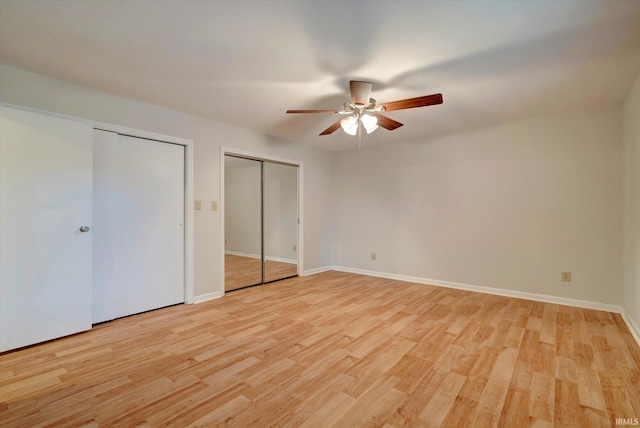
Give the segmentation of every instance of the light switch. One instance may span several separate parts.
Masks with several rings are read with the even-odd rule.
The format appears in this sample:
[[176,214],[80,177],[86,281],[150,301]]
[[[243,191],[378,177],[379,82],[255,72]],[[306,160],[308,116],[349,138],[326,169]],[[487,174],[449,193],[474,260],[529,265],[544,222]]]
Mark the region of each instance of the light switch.
[[196,200],[195,203],[195,210],[201,210],[201,202],[200,200]]
[[211,210],[213,211],[217,211],[218,209],[218,202],[216,201],[212,201],[211,206]]

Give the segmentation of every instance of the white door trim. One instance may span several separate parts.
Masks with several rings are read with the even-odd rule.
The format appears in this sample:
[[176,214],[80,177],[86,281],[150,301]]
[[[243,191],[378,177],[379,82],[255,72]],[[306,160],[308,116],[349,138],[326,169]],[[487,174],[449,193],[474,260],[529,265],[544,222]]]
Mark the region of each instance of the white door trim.
[[298,214],[299,218],[297,251],[298,257],[298,276],[304,276],[304,219],[303,206],[304,208],[303,191],[304,163],[296,160],[269,155],[223,146],[220,147],[220,216],[221,220],[220,225],[220,234],[221,238],[220,243],[221,264],[220,283],[223,286],[221,291],[224,296],[225,290],[225,262],[224,258],[225,252],[225,195],[224,191],[225,187],[225,155],[234,155],[262,161],[273,162],[287,164],[298,167]]
[[100,129],[134,137],[181,145],[185,147],[185,200],[184,213],[185,223],[184,286],[184,303],[189,304],[194,303],[194,212],[193,174],[194,146],[193,140],[151,132],[73,116],[8,103],[0,102],[2,105],[28,111],[88,124],[95,129]]

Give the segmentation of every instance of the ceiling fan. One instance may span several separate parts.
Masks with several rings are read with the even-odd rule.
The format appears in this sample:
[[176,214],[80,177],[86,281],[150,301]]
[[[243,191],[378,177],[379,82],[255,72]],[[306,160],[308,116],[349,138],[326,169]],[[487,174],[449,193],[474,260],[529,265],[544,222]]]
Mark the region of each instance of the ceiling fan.
[[435,94],[391,102],[376,104],[376,100],[370,97],[372,82],[351,80],[350,85],[350,100],[345,102],[343,110],[287,110],[287,113],[331,113],[345,116],[323,131],[319,136],[329,135],[341,127],[347,134],[356,135],[363,127],[368,134],[376,130],[379,126],[392,131],[404,125],[403,124],[381,114],[383,112],[429,106],[443,103],[442,94]]

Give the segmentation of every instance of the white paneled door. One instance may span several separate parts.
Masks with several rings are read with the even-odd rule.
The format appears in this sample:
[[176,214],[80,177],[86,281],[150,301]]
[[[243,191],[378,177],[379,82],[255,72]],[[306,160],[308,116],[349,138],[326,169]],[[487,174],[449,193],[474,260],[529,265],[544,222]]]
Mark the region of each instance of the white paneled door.
[[0,351],[4,351],[91,329],[92,228],[92,129],[89,125],[12,108],[0,106]]
[[178,303],[184,302],[184,146],[120,135],[112,132],[94,130],[93,245],[93,324]]

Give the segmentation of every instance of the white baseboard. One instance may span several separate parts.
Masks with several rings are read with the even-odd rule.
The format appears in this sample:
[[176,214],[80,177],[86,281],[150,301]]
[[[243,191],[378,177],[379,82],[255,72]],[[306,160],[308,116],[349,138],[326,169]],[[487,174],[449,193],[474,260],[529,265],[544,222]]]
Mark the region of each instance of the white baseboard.
[[622,309],[624,310],[620,313],[623,319],[627,325],[631,333],[636,341],[639,345],[640,347],[640,329],[633,320],[627,313],[626,310]]
[[329,271],[332,270],[337,270],[333,268],[335,267],[329,266],[324,266],[326,267],[322,267],[308,270],[304,271],[304,272],[303,276],[307,276]]
[[620,306],[589,301],[525,292],[503,289],[438,280],[395,274],[391,274],[365,270],[334,266],[332,270],[354,273],[371,276],[410,282],[431,285],[464,290],[524,299],[584,308],[617,313],[623,313],[624,309]]
[[261,258],[259,254],[254,254],[246,253],[235,251],[231,251],[225,250],[225,254],[227,255],[231,255],[250,258],[256,259],[260,259]]
[[194,303],[196,304],[204,302],[222,297],[225,294],[222,292],[211,292],[213,293],[209,293],[198,296],[194,296]]
[[[264,258],[268,261],[272,261],[291,264],[297,264],[297,259],[292,259],[277,257],[268,256]],[[225,254],[256,259],[261,259],[260,255],[256,254],[251,254],[233,251],[225,251]]]
[[268,256],[264,258],[268,261],[273,261],[282,263],[293,264],[297,264],[297,260],[278,257],[277,257]]

